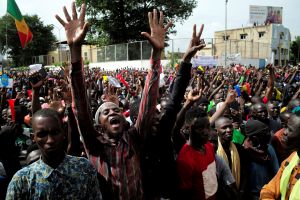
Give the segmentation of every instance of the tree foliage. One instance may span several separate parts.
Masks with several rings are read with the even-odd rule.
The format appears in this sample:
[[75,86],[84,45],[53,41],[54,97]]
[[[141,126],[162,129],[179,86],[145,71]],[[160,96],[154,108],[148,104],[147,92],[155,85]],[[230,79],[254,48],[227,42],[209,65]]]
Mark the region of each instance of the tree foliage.
[[294,41],[292,41],[290,51],[291,49],[291,57],[290,59],[294,61],[300,62],[299,58],[300,56],[300,36],[296,36]]
[[22,49],[17,30],[15,24],[14,20],[10,15],[6,15],[0,18],[0,52],[4,53],[6,50],[6,25],[7,27],[7,46],[8,46],[7,50],[8,56],[12,59],[14,67],[15,66],[27,65],[32,64],[32,57],[40,55],[46,55],[51,49],[56,39],[52,32],[53,28],[51,25],[44,25],[43,23],[37,15],[30,16],[26,15],[24,16],[25,20],[31,31],[33,35],[33,39],[27,46],[25,49]]
[[[78,5],[85,1],[87,5],[87,10],[88,20],[91,26],[88,36],[88,40],[95,42],[101,45],[106,44],[112,44],[130,42],[145,39],[139,34],[143,31],[149,31],[148,18],[148,12],[153,10],[155,8],[164,12],[165,20],[172,20],[174,23],[179,22],[181,23],[191,15],[192,11],[196,6],[197,2],[196,0],[139,0],[141,1],[133,0],[117,0],[113,1],[109,0],[77,0]],[[174,28],[169,32],[174,32]]]

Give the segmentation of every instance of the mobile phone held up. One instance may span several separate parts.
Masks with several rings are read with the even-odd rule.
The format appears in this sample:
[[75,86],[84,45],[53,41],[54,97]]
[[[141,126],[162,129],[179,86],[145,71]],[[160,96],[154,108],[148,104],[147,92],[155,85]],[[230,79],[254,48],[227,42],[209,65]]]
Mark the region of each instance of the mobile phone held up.
[[45,69],[42,65],[43,64],[33,64],[35,65],[30,65],[29,68],[29,80],[32,84],[36,84],[37,83],[41,80],[44,80],[47,76],[48,75]]

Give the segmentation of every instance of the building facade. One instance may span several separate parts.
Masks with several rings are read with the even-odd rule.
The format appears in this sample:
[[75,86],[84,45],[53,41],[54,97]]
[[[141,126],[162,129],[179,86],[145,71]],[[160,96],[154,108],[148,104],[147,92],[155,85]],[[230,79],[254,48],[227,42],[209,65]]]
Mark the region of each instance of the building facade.
[[246,64],[248,63],[251,64],[263,61],[269,63],[273,63],[276,65],[286,65],[289,58],[289,53],[291,38],[290,31],[281,24],[270,24],[264,25],[238,28],[234,29],[230,29],[226,31],[226,38],[225,35],[225,31],[219,31],[215,32],[213,46],[216,57],[222,58],[221,61],[224,66],[225,62],[225,54],[226,54],[227,61],[226,65],[230,64],[230,58],[235,55],[239,55],[241,59],[241,63]]

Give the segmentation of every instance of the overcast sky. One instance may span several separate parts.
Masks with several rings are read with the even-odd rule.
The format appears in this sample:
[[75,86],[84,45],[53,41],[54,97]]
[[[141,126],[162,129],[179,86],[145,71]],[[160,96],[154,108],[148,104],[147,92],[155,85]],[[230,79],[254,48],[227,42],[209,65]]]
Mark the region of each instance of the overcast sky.
[[[228,0],[228,29],[246,26],[249,22],[249,5],[253,5],[274,6],[283,7],[283,25],[289,28],[293,39],[295,35],[300,35],[300,0]],[[215,31],[222,30],[224,29],[225,15],[225,0],[198,0],[198,6],[193,11],[192,15],[185,21],[183,25],[177,23],[176,26],[177,34],[170,37],[173,38],[189,38],[191,35],[193,23],[199,24],[203,23],[205,26],[203,36],[207,38],[213,37]],[[62,8],[65,4],[69,9],[70,7],[72,0],[16,0],[22,14],[36,14],[43,20],[45,24],[54,24],[57,28],[54,30],[59,40],[59,33],[58,28],[62,28],[53,15],[57,14],[63,16]],[[0,0],[0,17],[6,13],[6,0]],[[62,39],[65,39],[63,29],[60,29]]]

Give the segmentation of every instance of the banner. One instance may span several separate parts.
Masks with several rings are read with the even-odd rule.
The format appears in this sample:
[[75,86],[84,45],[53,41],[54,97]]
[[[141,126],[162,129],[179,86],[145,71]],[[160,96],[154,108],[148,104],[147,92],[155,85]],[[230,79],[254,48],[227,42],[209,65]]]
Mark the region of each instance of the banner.
[[258,25],[263,24],[268,24],[272,23],[277,24],[282,24],[282,15],[283,9],[284,8],[280,7],[262,6],[250,5],[249,11],[250,23],[254,23]]
[[[227,54],[227,58],[226,61],[228,64],[235,63],[240,63],[241,61],[241,54],[239,53],[235,53],[237,54]],[[222,60],[225,60],[225,56],[223,53],[222,58]]]
[[8,78],[8,80],[7,84],[5,83],[6,86],[3,86],[2,81],[0,81],[0,88],[6,87],[7,88],[13,88],[13,79],[12,78]]
[[193,58],[191,62],[194,68],[200,66],[216,66],[217,64],[217,58],[216,60],[214,56],[199,56],[194,58]]

